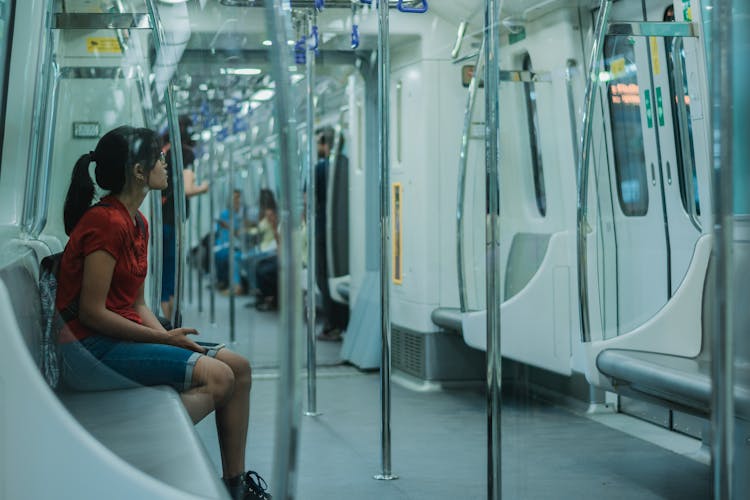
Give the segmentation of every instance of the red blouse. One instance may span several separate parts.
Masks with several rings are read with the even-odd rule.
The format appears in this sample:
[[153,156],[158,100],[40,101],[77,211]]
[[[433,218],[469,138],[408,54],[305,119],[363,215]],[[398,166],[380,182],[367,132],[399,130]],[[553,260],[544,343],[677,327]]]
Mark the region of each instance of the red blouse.
[[[61,311],[75,302],[76,308],[82,285],[84,258],[93,252],[103,250],[113,256],[116,262],[106,301],[106,308],[130,320],[142,325],[142,320],[134,308],[134,304],[147,273],[148,263],[147,259],[148,225],[142,214],[138,212],[139,224],[134,223],[126,207],[115,196],[107,196],[98,204],[87,210],[74,228],[64,251],[60,267],[56,300],[56,309]],[[68,321],[66,325],[75,339],[62,333],[60,342],[80,340],[96,333],[86,327],[76,317]]]

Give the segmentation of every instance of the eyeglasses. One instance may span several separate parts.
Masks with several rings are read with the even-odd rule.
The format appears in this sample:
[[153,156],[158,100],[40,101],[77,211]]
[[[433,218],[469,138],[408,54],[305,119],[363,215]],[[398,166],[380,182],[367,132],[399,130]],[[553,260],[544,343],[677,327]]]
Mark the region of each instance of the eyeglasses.
[[161,151],[159,155],[158,160],[159,161],[163,163],[166,163],[166,156],[165,152]]

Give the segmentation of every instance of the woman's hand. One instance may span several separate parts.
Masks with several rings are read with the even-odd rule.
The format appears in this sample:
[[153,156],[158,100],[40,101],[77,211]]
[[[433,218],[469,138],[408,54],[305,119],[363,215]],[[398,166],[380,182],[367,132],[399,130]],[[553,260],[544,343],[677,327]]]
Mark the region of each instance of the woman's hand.
[[206,349],[202,347],[187,336],[190,335],[197,335],[198,333],[196,329],[192,328],[175,328],[177,329],[170,330],[166,332],[167,338],[166,344],[194,351],[200,353],[205,353]]

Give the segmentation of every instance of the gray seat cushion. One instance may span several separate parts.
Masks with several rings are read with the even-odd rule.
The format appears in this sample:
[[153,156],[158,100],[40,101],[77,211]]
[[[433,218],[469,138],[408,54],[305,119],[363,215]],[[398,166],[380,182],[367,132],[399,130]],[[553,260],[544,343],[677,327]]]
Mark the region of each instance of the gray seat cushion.
[[[601,352],[597,358],[597,367],[604,374],[612,378],[615,385],[626,384],[633,390],[671,403],[687,407],[706,415],[710,414],[711,396],[711,378],[709,361],[701,358],[686,358],[669,355],[632,351],[610,349]],[[737,415],[750,420],[750,388],[746,385],[750,371],[746,365],[737,365],[735,369],[735,410]]]

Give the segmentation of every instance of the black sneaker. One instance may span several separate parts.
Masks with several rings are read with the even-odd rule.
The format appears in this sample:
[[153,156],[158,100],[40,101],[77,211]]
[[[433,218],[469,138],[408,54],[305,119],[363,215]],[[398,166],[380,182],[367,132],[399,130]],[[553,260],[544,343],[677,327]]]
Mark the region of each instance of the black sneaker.
[[241,475],[231,479],[224,479],[225,484],[232,500],[271,500],[272,496],[266,492],[267,484],[263,478],[255,471],[249,471]]
[[266,482],[256,471],[248,471],[243,476],[243,481],[245,489],[245,493],[244,500],[272,500],[272,495],[266,491],[268,487]]

